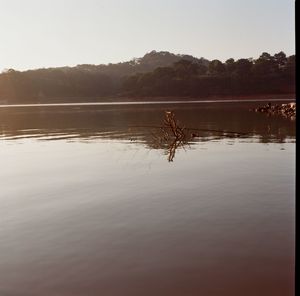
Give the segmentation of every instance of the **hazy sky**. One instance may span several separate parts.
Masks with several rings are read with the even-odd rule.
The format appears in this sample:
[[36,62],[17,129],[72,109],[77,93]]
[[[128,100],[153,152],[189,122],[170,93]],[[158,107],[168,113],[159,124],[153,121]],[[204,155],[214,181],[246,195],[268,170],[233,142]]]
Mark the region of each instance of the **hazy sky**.
[[282,50],[289,55],[295,53],[295,31],[294,0],[0,0],[0,69],[11,68],[21,70],[25,69],[67,65],[72,66],[84,63],[97,64],[130,60],[134,57],[140,57],[152,50],[163,50],[213,59],[217,58],[223,61],[230,57],[237,58],[257,57],[264,51],[273,54]]

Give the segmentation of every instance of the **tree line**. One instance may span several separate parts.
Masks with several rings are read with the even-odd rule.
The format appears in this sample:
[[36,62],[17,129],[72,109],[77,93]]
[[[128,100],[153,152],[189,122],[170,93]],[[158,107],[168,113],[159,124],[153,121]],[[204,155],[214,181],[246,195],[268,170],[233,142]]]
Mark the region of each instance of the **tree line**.
[[145,73],[139,73],[127,78],[123,85],[123,89],[128,95],[145,96],[194,96],[201,97],[221,95],[246,95],[295,93],[295,55],[287,57],[283,51],[273,55],[263,52],[258,59],[239,59],[235,61],[232,57],[223,63],[219,60],[211,60],[207,66],[205,65],[186,60],[181,60],[175,63],[170,67],[160,67],[151,72]]
[[188,55],[177,55],[167,52],[160,52],[152,51],[141,58],[117,64],[99,65],[79,65],[75,67],[67,67],[31,70],[22,72],[9,69],[0,74],[0,102],[12,103],[33,102],[48,102],[56,99],[62,101],[71,100],[98,99],[113,96],[138,96],[142,97],[169,96],[193,96],[202,97],[216,95],[238,95],[284,93],[294,93],[295,87],[295,55],[287,57],[283,51],[273,55],[264,52],[258,59],[229,59],[224,63],[218,60],[209,61],[203,58],[199,59]]

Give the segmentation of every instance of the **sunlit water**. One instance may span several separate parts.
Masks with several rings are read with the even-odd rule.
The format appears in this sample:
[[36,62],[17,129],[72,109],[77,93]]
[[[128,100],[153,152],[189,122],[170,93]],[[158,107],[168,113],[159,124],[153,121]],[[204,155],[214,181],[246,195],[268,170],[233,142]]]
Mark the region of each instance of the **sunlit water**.
[[[225,103],[146,105],[102,105],[0,108],[0,295],[17,296],[80,296],[191,295],[217,296],[236,295],[293,295],[294,277],[295,139],[295,123],[288,119],[250,112],[248,108],[258,106],[256,102],[242,103]],[[156,135],[163,122],[164,110],[173,110],[188,134],[194,132],[194,137],[177,149],[173,161],[168,161],[169,146],[158,146]]]

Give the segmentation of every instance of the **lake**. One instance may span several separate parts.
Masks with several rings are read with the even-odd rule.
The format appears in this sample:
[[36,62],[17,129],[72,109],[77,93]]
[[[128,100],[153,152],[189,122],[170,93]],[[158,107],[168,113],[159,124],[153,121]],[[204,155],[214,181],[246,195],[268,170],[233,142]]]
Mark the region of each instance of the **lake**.
[[[195,296],[258,295],[294,295],[295,225],[295,122],[289,119],[248,111],[263,102],[233,102],[142,104],[90,104],[0,107],[0,295],[15,296],[62,296],[101,295],[108,296],[173,295]],[[174,146],[171,138],[162,141],[164,110],[173,111],[181,126],[185,127],[186,141]]]

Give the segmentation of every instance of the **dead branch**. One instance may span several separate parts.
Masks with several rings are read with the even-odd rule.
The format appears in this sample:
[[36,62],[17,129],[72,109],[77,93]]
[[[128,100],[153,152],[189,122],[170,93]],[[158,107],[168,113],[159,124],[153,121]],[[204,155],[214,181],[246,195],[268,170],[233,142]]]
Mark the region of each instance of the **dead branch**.
[[179,121],[176,120],[174,112],[169,111],[165,111],[165,116],[163,121],[163,125],[159,129],[161,133],[161,136],[155,135],[154,138],[159,141],[156,142],[158,142],[158,146],[162,147],[166,147],[168,152],[168,162],[172,162],[175,156],[176,151],[180,146],[184,148],[186,138],[185,131],[184,127],[181,127]]
[[175,115],[174,112],[169,111],[165,111],[165,118],[164,123],[166,128],[169,128],[172,132],[175,139],[179,140],[183,140],[185,137],[184,128],[179,126],[179,122],[175,119]]

